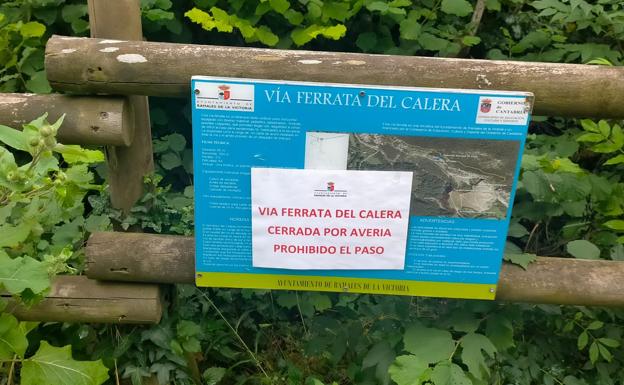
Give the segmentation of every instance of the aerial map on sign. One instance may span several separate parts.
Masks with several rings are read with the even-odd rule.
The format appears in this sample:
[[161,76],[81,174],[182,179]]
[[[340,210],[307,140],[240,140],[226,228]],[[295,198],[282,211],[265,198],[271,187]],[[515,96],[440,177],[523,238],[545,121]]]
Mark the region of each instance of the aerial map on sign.
[[348,160],[347,169],[375,170],[412,171],[413,175],[410,215],[427,216],[444,216],[474,218],[502,218],[506,216],[513,179],[513,172],[519,149],[519,141],[487,141],[470,139],[440,138],[367,134],[351,134],[349,138]]

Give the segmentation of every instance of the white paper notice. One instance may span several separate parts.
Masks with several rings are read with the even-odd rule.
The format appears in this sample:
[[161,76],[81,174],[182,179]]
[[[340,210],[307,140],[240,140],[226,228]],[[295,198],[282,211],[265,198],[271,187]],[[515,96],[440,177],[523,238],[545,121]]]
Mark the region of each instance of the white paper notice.
[[412,172],[278,169],[262,168],[251,168],[253,267],[300,269],[398,270],[404,267],[412,178]]

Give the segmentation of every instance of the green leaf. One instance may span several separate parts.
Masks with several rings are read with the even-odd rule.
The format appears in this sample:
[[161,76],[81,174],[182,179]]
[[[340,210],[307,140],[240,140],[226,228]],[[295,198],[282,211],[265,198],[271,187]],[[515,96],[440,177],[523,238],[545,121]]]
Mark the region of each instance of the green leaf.
[[407,329],[404,336],[404,342],[405,350],[417,356],[427,363],[435,363],[445,359],[449,359],[455,348],[455,343],[449,331],[432,328],[427,328],[420,325],[416,325]]
[[59,153],[63,155],[63,158],[66,162],[71,164],[76,163],[86,163],[88,164],[102,162],[105,160],[103,152],[99,150],[90,150],[82,148],[77,145],[66,145],[58,144],[54,147],[54,151]]
[[497,314],[493,314],[487,317],[485,334],[496,347],[498,351],[504,351],[514,346],[515,346],[513,335],[513,326],[511,321],[503,315]]
[[50,283],[46,265],[28,256],[14,258],[12,259],[7,256],[0,253],[0,284],[11,294],[19,294],[29,288],[33,293],[37,294],[41,293],[49,287]]
[[428,367],[428,363],[416,356],[412,355],[404,355],[397,357],[388,370],[391,378],[399,385],[420,385],[422,382],[420,377]]
[[401,38],[408,40],[417,40],[420,35],[422,27],[415,17],[408,17],[401,21],[400,26],[400,34]]
[[463,363],[467,365],[470,373],[479,379],[484,379],[489,373],[489,369],[486,363],[484,354],[481,352],[485,352],[489,357],[493,358],[497,350],[490,340],[485,335],[474,333],[470,333],[461,338],[461,344],[462,349],[461,358]]
[[576,240],[567,243],[566,247],[566,251],[570,254],[576,258],[583,259],[599,259],[600,255],[600,250],[597,246],[590,242],[586,240]]
[[290,4],[288,0],[269,0],[270,5],[272,9],[281,14],[283,14],[286,10],[290,8]]
[[25,223],[21,223],[17,225],[15,225],[8,223],[0,225],[0,234],[3,234],[0,238],[0,247],[17,247],[21,243],[27,238],[31,231],[31,226]]
[[63,7],[61,14],[64,21],[70,23],[77,19],[79,19],[88,14],[88,8],[86,4],[68,4]]
[[48,94],[53,91],[51,86],[50,88],[50,83],[48,83],[48,79],[45,70],[37,72],[30,77],[26,82],[26,87],[29,91],[34,92],[40,94]]
[[258,38],[260,42],[268,46],[275,46],[279,41],[279,37],[271,31],[268,27],[264,26],[261,26],[256,29],[255,33]]
[[499,0],[486,0],[485,4],[488,11],[500,11],[501,9],[501,4]]
[[424,49],[434,51],[439,51],[445,49],[449,45],[449,41],[435,36],[427,32],[421,34],[418,38],[418,42]]
[[611,220],[604,223],[602,225],[606,227],[617,231],[624,231],[624,220]]
[[182,165],[182,161],[180,157],[177,153],[172,152],[168,152],[164,154],[163,154],[161,158],[160,163],[163,168],[167,170],[170,170],[174,168]]
[[597,360],[599,356],[599,350],[598,345],[596,341],[595,341],[590,345],[589,352],[589,357],[592,364],[594,364]]
[[577,341],[577,346],[578,350],[580,350],[584,349],[588,342],[588,333],[585,331],[584,331],[578,336]]
[[368,52],[375,48],[377,41],[377,35],[373,32],[366,32],[360,34],[356,40],[356,44],[363,52]]
[[598,126],[594,121],[587,119],[582,119],[581,122],[582,127],[585,131],[597,133],[600,133],[600,129],[599,131]]
[[596,133],[587,133],[580,135],[576,140],[579,142],[600,142],[604,140],[605,140],[605,138],[602,134]]
[[528,230],[522,225],[520,223],[514,222],[516,223],[511,223],[508,230],[508,236],[516,238],[520,238],[524,236],[529,234]]
[[504,260],[509,262],[520,266],[526,270],[529,264],[535,261],[538,257],[534,254],[528,253],[523,252],[520,248],[511,242],[507,242],[505,247],[504,256],[503,255]]
[[614,339],[608,338],[599,338],[598,341],[602,344],[609,347],[614,348],[616,348],[620,346],[621,345],[619,341]]
[[20,30],[21,35],[25,38],[41,37],[45,33],[46,27],[42,24],[34,21],[23,24]]
[[102,364],[101,360],[95,361],[77,361],[72,359],[71,354],[71,346],[67,346],[58,348],[50,345],[45,341],[42,341],[39,350],[30,358],[24,361],[21,372],[22,385],[39,385],[43,384],[50,385],[99,385],[105,382],[108,378],[108,369]]
[[23,132],[4,125],[0,125],[0,142],[4,143],[4,144],[16,149],[28,152],[29,151],[28,140],[28,136]]
[[624,163],[624,154],[620,154],[607,160],[604,164],[603,162],[604,165],[611,165],[620,164]]
[[471,14],[473,11],[473,7],[468,1],[464,0],[442,0],[441,7],[442,12],[462,17]]
[[201,332],[201,327],[194,322],[186,320],[181,320],[177,325],[177,335],[184,338],[189,337],[193,337],[199,335]]
[[222,379],[226,373],[226,369],[221,367],[210,367],[204,371],[202,375],[202,379],[204,380],[203,385],[215,385],[219,383]]
[[316,311],[321,312],[328,309],[332,308],[332,303],[330,298],[328,295],[316,292],[308,293],[307,299],[313,306]]
[[468,378],[463,370],[459,366],[448,361],[443,361],[436,365],[433,370],[431,374],[431,379],[435,385],[473,385],[472,381]]
[[158,21],[173,20],[175,16],[176,15],[172,12],[167,11],[160,9],[150,9],[144,13],[144,15],[148,20],[157,22]]
[[587,326],[588,331],[589,330],[597,330],[603,327],[604,325],[605,324],[601,321],[597,320],[593,321]]
[[462,39],[462,44],[469,47],[479,44],[481,41],[481,39],[477,36],[464,36]]
[[28,346],[28,341],[25,332],[20,328],[17,320],[13,315],[6,313],[0,313],[0,360],[11,360],[16,353],[20,358],[23,358]]
[[600,120],[598,123],[598,129],[601,134],[606,138],[610,136],[611,131],[611,127],[609,126],[608,122],[604,120]]

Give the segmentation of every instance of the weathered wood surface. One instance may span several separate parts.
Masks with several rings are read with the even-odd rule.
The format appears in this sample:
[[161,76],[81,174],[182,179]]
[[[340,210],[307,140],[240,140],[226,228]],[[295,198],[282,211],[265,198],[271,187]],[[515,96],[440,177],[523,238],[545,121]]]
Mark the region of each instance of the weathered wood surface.
[[[134,115],[134,133],[131,146],[125,147],[110,147],[106,149],[111,200],[112,206],[127,213],[143,193],[143,182],[144,176],[152,172],[154,167],[153,160],[152,143],[148,101],[146,96],[129,96],[128,99]],[[92,37],[107,39],[142,40],[142,32],[140,0],[88,0],[90,27]],[[70,76],[78,79],[83,75],[83,69]],[[67,50],[72,50],[77,48],[71,47]]]
[[30,94],[0,93],[0,124],[18,129],[25,124],[48,112],[48,121],[53,122],[65,114],[64,121],[58,132],[58,141],[65,144],[81,144],[129,146],[133,132],[133,119],[132,112],[126,98],[118,97],[80,97],[57,94]]
[[46,66],[48,79],[54,89],[82,93],[137,94],[156,96],[189,97],[190,77],[195,75],[323,82],[447,88],[458,88],[527,91],[535,94],[535,113],[539,115],[574,116],[624,117],[624,67],[550,63],[520,62],[343,53],[190,45],[167,43],[114,41],[53,36],[46,45]]
[[163,308],[161,291],[159,286],[154,284],[147,284],[112,282],[100,282],[89,279],[84,276],[59,276],[54,279],[51,291],[42,302],[29,308],[10,300],[7,310],[20,319],[26,321],[59,322],[81,322],[135,324],[155,324],[159,322],[162,315]]
[[[624,262],[597,260],[585,260],[549,257],[541,257],[534,263],[530,264],[527,270],[508,264],[503,265],[497,292],[497,300],[517,302],[581,305],[624,306]],[[194,283],[194,238],[190,237],[128,233],[101,232],[93,234],[89,239],[86,250],[87,260],[87,275],[92,279],[168,283]]]

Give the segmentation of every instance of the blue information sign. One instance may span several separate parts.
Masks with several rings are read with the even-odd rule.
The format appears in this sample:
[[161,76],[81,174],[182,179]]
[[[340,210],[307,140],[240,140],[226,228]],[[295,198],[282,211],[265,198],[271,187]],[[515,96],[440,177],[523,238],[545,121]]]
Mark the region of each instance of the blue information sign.
[[[192,81],[193,135],[196,233],[196,282],[198,286],[309,290],[494,299],[533,98],[531,93],[329,84],[226,78],[194,77]],[[413,172],[404,270],[299,270],[252,267],[251,168],[265,168],[398,171]]]

